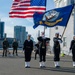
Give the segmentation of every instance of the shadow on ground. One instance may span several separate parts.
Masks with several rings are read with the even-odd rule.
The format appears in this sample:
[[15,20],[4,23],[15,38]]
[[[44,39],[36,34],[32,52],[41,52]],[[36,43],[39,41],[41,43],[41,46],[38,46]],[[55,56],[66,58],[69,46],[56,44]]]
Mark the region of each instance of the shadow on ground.
[[66,67],[62,67],[58,68],[50,67],[43,68],[31,67],[34,69],[38,69],[41,70],[39,69],[44,70],[51,71],[64,72],[71,73],[75,73],[75,68]]

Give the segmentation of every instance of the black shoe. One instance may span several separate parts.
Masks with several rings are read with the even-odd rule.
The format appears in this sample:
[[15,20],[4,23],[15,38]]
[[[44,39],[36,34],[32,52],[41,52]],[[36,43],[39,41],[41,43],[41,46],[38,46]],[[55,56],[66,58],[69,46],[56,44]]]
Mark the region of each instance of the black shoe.
[[44,68],[46,68],[46,66],[41,66]]
[[25,66],[25,68],[28,68],[28,66]]
[[43,68],[43,66],[40,66],[40,68]]
[[26,66],[25,68],[30,68],[30,66]]
[[60,68],[60,66],[56,66],[56,68]]
[[75,69],[75,66],[73,66],[74,67]]
[[30,68],[30,66],[27,67]]

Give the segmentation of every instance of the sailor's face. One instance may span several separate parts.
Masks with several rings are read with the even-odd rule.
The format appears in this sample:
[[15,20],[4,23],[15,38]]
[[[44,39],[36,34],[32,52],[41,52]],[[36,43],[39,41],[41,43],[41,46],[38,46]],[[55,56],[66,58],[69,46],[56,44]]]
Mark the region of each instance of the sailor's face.
[[59,37],[59,34],[54,35],[57,37]]
[[73,38],[75,41],[75,36]]
[[44,33],[41,33],[41,36],[44,36]]
[[28,36],[28,40],[30,40],[31,36]]

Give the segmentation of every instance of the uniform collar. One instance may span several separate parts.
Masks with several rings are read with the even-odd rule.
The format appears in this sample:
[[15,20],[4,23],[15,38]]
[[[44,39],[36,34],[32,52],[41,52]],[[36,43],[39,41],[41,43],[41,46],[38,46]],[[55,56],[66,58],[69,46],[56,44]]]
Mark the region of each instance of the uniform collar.
[[29,39],[28,41],[30,41]]

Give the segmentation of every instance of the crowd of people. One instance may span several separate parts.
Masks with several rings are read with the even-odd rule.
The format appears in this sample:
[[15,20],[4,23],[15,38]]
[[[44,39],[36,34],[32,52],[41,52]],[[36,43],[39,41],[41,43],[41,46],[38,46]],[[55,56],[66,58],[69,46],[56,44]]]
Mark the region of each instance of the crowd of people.
[[[43,31],[42,35],[37,38],[38,42],[35,44],[36,48],[35,55],[35,61],[36,59],[37,53],[39,56],[39,64],[40,68],[44,68],[47,66],[45,64],[46,60],[46,56],[47,46],[47,42],[51,41],[50,40],[50,38],[46,37],[45,36]],[[24,50],[25,62],[25,68],[30,68],[30,63],[33,49],[34,45],[33,47],[33,41],[31,39],[31,35],[28,35],[27,39],[24,41],[23,50]],[[59,37],[59,33],[56,33],[54,38],[53,39],[54,45],[53,46],[54,60],[54,64],[56,68],[59,68],[60,67],[59,63],[60,59],[60,55],[61,51],[60,43],[62,43],[62,39],[60,38]],[[72,55],[73,63],[73,67],[75,67],[75,37],[74,35],[72,42],[71,40],[70,50],[72,50]],[[9,46],[9,44],[6,38],[5,38],[3,42],[3,57],[6,56],[7,56],[7,50]],[[13,57],[14,55],[14,51],[16,54],[17,57],[18,55],[17,50],[18,46],[18,42],[14,39],[13,44],[12,42],[13,52]]]

